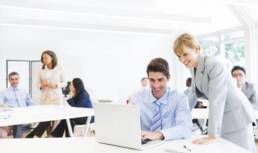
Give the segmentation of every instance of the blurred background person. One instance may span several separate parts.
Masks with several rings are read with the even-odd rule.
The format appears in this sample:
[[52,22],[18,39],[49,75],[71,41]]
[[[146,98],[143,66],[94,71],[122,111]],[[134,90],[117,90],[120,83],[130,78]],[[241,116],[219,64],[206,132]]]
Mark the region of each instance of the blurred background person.
[[253,84],[246,81],[246,69],[245,71],[244,67],[238,66],[234,66],[231,71],[232,76],[235,80],[236,78],[237,86],[240,90],[241,88],[241,90],[247,97],[251,103],[254,109],[258,109],[257,101],[256,92],[255,88]]
[[144,87],[144,89],[149,87],[149,81],[147,77],[143,77],[141,80],[141,85],[143,89]]
[[[192,108],[198,108],[196,109],[201,108],[207,108],[207,106],[204,106],[203,101],[202,102],[199,98],[196,103],[189,103],[190,110],[194,109]],[[191,90],[192,78],[190,77],[186,79],[186,85],[187,89],[183,92],[187,95],[192,93],[189,91]],[[201,131],[202,134],[204,131],[204,129],[201,125],[198,119],[192,119],[192,122],[198,126],[198,127]],[[195,104],[194,106],[192,105]]]
[[[16,107],[25,107],[33,105],[33,103],[31,97],[28,92],[24,89],[19,88],[20,77],[18,73],[16,72],[12,72],[8,74],[8,79],[10,86],[10,87],[0,92],[0,105],[2,105],[5,107],[15,108]],[[9,131],[12,129],[13,129],[13,137],[16,138],[22,138],[25,125],[15,125],[13,126],[0,128],[0,137],[5,137],[12,132]]]
[[[41,55],[42,68],[40,69],[39,76],[39,81],[38,85],[41,91],[40,104],[43,105],[59,105],[64,103],[64,98],[62,92],[62,88],[65,86],[64,75],[63,69],[58,65],[58,60],[56,55],[53,51],[49,50],[45,50]],[[42,122],[30,133],[25,137],[29,137],[28,138],[36,136],[41,137],[42,135],[49,126],[48,134],[52,130],[51,126],[53,126],[53,122],[48,121],[46,122]]]
[[188,77],[190,78],[187,78],[186,82],[186,86],[187,88],[184,92],[187,96],[190,91],[192,80],[192,78]]
[[[84,85],[83,81],[79,78],[74,78],[70,84],[69,87],[69,97],[71,97],[71,98],[67,100],[68,104],[73,107],[78,107],[91,108],[93,107],[92,104],[90,97],[84,86]],[[65,136],[68,137],[70,137],[67,125],[66,120],[61,120],[61,121],[58,125],[52,133],[51,131],[50,137],[62,137],[65,131]],[[80,117],[82,118],[78,118],[70,119],[71,124],[73,131],[75,125],[79,125],[86,124],[88,118],[86,117]],[[91,123],[94,122],[94,118],[91,118]]]

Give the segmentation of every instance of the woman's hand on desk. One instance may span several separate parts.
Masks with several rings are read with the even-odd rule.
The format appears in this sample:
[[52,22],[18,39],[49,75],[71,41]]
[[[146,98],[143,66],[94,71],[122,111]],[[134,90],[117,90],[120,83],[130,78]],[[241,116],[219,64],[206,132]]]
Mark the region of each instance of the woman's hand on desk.
[[199,144],[210,143],[216,140],[216,137],[212,136],[208,136],[206,137],[195,139],[191,142],[194,144]]

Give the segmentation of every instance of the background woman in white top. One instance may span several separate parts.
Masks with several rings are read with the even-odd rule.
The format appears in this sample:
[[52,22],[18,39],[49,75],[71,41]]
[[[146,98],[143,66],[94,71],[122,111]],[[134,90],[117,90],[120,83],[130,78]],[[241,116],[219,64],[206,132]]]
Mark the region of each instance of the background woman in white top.
[[[64,87],[64,73],[61,67],[57,65],[57,58],[56,54],[52,51],[49,50],[45,50],[41,55],[42,68],[39,73],[39,87],[41,91],[40,104],[43,105],[58,105],[63,103],[63,97],[61,88]],[[42,135],[49,126],[50,128],[51,122],[47,121],[49,122],[42,122],[30,133],[25,137],[30,138],[31,138],[35,136],[41,137]]]
[[53,51],[47,50],[43,52],[41,56],[41,62],[43,63],[42,68],[39,73],[39,87],[41,91],[41,95],[40,102],[41,105],[54,104],[62,104],[63,102],[63,97],[61,88],[64,87],[64,74],[63,69],[59,66],[58,66],[56,54]]

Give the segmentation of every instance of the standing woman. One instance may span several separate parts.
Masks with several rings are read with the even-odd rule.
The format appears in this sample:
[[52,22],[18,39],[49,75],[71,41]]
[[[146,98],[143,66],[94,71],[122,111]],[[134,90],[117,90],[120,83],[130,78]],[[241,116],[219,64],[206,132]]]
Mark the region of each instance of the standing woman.
[[[64,74],[63,70],[58,64],[57,57],[56,55],[53,51],[49,50],[45,50],[41,55],[42,69],[40,69],[39,76],[39,81],[38,85],[41,91],[40,102],[41,105],[58,105],[62,104],[64,100],[63,97],[61,88],[64,87]],[[39,137],[41,137],[44,132],[51,124],[51,122],[41,122],[31,133],[26,136],[27,137],[32,137],[35,135]]]
[[180,35],[175,41],[174,44],[174,52],[178,57],[179,59],[191,72],[193,80],[191,88],[191,92],[188,93],[189,101],[193,106],[199,96],[205,98],[209,101],[209,113],[208,136],[200,139],[193,140],[193,143],[201,144],[207,142],[214,140],[219,136],[244,148],[254,153],[256,152],[254,139],[254,135],[252,127],[252,122],[254,121],[253,110],[250,103],[246,97],[235,85],[230,74],[228,69],[226,67],[220,60],[215,57],[200,56],[200,46],[193,36],[187,33]]
[[41,56],[42,68],[39,73],[39,81],[38,85],[41,91],[41,95],[40,99],[41,105],[58,105],[63,103],[62,86],[63,88],[65,84],[64,81],[64,74],[63,70],[58,64],[57,58],[56,54],[53,51],[47,50],[43,52]]

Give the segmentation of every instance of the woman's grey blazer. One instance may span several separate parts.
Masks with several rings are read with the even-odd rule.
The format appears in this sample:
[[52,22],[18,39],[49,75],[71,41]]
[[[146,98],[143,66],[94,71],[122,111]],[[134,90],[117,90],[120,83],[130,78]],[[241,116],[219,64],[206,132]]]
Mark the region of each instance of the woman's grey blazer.
[[229,71],[223,63],[218,58],[214,57],[208,57],[200,56],[198,65],[196,69],[191,70],[193,80],[191,90],[188,95],[191,109],[195,104],[198,97],[206,98],[209,102],[209,117],[208,134],[214,136],[221,136],[225,134],[230,133],[242,129],[251,124],[255,120],[254,115],[254,111],[250,103],[246,97],[237,87],[234,83]]

